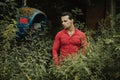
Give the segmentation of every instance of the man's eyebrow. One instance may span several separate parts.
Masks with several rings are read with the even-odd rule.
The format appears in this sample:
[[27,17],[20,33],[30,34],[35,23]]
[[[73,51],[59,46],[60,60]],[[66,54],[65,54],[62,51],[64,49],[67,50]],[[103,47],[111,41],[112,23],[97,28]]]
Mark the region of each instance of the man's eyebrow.
[[61,22],[66,21],[68,20],[64,20]]

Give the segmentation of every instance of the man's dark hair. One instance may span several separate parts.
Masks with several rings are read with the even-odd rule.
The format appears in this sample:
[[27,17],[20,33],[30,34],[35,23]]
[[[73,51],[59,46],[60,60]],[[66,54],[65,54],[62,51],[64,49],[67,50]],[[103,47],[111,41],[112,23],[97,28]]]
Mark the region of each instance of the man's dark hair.
[[68,12],[64,12],[60,15],[63,16],[69,16],[69,19],[74,19],[74,18],[72,14],[73,13]]

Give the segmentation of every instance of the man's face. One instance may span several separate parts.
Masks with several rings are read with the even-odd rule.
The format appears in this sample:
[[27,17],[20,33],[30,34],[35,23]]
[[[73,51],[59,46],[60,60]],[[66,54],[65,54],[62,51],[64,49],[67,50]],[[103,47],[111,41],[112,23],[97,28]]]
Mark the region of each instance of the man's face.
[[70,21],[69,16],[65,15],[67,16],[62,16],[61,18],[62,24],[64,28],[64,29],[68,29],[72,26],[73,22],[73,19],[71,19]]

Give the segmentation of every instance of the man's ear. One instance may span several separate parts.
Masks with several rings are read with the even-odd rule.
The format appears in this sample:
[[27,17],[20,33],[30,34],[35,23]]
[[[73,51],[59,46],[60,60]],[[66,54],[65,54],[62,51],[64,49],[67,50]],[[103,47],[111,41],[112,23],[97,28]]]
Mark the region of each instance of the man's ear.
[[74,24],[74,19],[72,19],[71,20]]

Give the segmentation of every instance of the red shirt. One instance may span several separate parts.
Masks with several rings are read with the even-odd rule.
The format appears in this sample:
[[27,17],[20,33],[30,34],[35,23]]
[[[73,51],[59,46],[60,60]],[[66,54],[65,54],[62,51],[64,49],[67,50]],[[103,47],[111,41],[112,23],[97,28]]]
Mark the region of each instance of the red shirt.
[[[69,35],[65,29],[64,29],[57,33],[56,37],[55,35],[54,45],[53,43],[52,53],[54,61],[54,62],[57,66],[59,63],[59,59],[61,61],[62,60],[70,54],[74,54],[79,50],[81,50],[79,49],[86,46],[86,44],[87,40],[85,34],[79,30],[77,28],[71,37],[70,35],[69,37]],[[57,54],[58,50],[60,50],[60,56],[58,60],[58,52]]]

